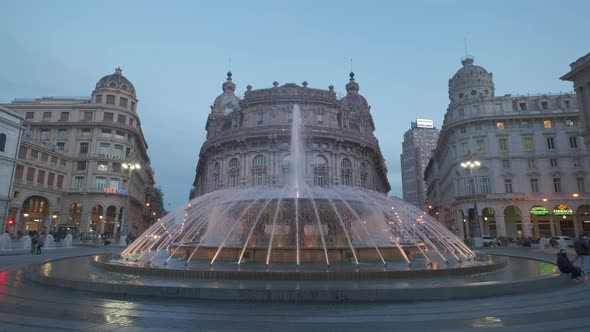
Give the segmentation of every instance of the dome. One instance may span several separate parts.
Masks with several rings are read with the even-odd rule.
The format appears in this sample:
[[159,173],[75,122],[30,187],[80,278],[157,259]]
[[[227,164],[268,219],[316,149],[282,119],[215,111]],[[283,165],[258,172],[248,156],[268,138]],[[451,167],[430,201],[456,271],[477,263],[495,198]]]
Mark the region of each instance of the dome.
[[98,81],[95,88],[114,88],[122,90],[127,91],[133,95],[135,95],[135,89],[133,85],[127,78],[122,75],[122,71],[120,67],[116,68],[116,69],[114,74],[109,75],[105,76]]
[[347,94],[341,101],[341,110],[347,110],[353,112],[368,112],[369,108],[367,100],[363,96],[358,93],[359,89],[359,84],[355,81],[353,71],[350,74],[350,80],[348,84],[346,84]]
[[227,80],[222,84],[223,93],[216,98],[212,107],[211,106],[213,113],[225,113],[226,115],[230,113],[234,110],[240,110],[240,100],[234,93],[236,86],[232,81],[232,73],[228,71],[227,76]]
[[490,97],[494,95],[494,91],[493,74],[480,66],[474,65],[474,57],[466,57],[461,60],[462,66],[449,81],[449,96],[452,101],[458,101],[479,96]]

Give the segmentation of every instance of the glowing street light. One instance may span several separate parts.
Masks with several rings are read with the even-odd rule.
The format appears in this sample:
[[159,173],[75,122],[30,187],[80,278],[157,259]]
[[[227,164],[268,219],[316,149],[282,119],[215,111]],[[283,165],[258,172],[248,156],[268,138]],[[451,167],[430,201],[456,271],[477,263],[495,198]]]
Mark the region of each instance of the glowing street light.
[[481,247],[483,244],[483,240],[481,232],[481,227],[480,223],[478,210],[476,196],[476,178],[473,174],[473,169],[481,166],[480,162],[476,160],[471,160],[460,163],[461,167],[469,169],[470,175],[473,179],[472,184],[472,189],[473,201],[475,213],[475,230],[474,243],[476,247]]
[[126,242],[128,234],[129,216],[129,203],[130,195],[129,190],[131,187],[131,183],[132,179],[133,171],[142,169],[140,163],[123,163],[122,168],[129,171],[129,180],[127,186],[127,194],[125,212],[123,223],[121,226],[120,237],[120,243]]

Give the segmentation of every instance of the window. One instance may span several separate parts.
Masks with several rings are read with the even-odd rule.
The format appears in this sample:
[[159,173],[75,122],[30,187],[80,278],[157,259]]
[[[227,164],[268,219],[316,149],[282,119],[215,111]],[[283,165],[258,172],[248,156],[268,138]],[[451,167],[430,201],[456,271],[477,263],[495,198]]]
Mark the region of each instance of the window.
[[502,167],[505,169],[509,169],[510,167],[510,161],[509,159],[506,159],[502,160]]
[[67,129],[58,129],[58,138],[65,139],[67,136]]
[[134,127],[134,120],[135,119],[131,118],[129,120],[129,125],[130,127]]
[[577,184],[577,188],[578,192],[583,193],[585,193],[586,192],[585,187],[585,182],[583,177],[577,177],[576,180]]
[[477,115],[480,114],[480,109],[479,105],[473,105],[472,108],[472,113],[473,115]]
[[103,122],[113,122],[113,120],[114,114],[109,112],[105,112],[103,115]]
[[124,132],[120,131],[116,131],[115,136],[116,139],[124,140],[125,136]]
[[499,151],[502,152],[506,152],[507,150],[507,139],[503,138],[502,138],[498,140]]
[[91,129],[82,129],[81,133],[81,137],[84,138],[91,138]]
[[258,115],[258,124],[263,124],[263,112],[258,112],[257,117]]
[[559,178],[553,178],[554,192],[558,193],[562,191],[561,186],[561,179]]
[[535,159],[528,159],[528,167],[529,169],[533,169],[537,167],[536,166]]
[[570,108],[570,101],[568,100],[564,100],[564,107],[566,108]]
[[123,124],[127,123],[126,122],[127,117],[125,115],[119,114],[117,118],[117,123]]
[[523,138],[523,142],[524,150],[527,151],[532,151],[533,149],[533,138],[530,136],[526,136]]
[[101,133],[101,137],[106,138],[111,138],[112,136],[112,130],[108,129],[102,129]]
[[55,146],[55,150],[58,151],[64,152],[65,150],[65,142],[57,142]]
[[555,146],[554,137],[547,137],[546,139],[547,145],[547,149],[552,150],[550,149],[555,149]]
[[96,177],[96,189],[99,190],[103,190],[105,186],[106,182],[106,178],[104,177]]
[[541,104],[541,109],[543,110],[547,110],[548,108],[548,102],[546,101],[542,101]]
[[96,95],[96,102],[97,104],[101,104],[102,102],[102,95]]
[[485,152],[485,143],[483,139],[477,139],[476,142],[477,152]]
[[113,162],[112,165],[112,171],[115,172],[121,172],[121,163],[115,162]]
[[123,145],[121,145],[115,144],[114,146],[113,153],[113,157],[117,159],[123,159]]
[[232,158],[229,163],[229,172],[228,170],[229,176],[229,187],[237,187],[239,183],[239,177],[240,171],[239,166],[240,168],[239,160],[236,158]]
[[123,97],[120,97],[119,102],[119,106],[125,108],[127,108],[128,104],[128,99]]
[[61,112],[60,116],[60,120],[59,121],[63,122],[67,122],[69,119],[69,112]]
[[39,170],[37,176],[37,183],[40,184],[44,184],[45,182],[45,176],[46,172],[43,170]]
[[505,189],[505,193],[513,193],[512,182],[512,180],[510,179],[505,179],[504,181]]
[[41,156],[41,160],[45,162],[49,161],[48,160],[48,154],[43,152],[42,152]]
[[466,142],[462,142],[464,143],[461,143],[463,154],[464,155],[468,155],[470,153],[468,145]]
[[51,187],[54,186],[55,174],[56,173],[49,172],[48,174],[47,185]]
[[22,180],[24,172],[24,166],[19,164],[18,164],[16,168],[15,175],[15,179],[20,180]]
[[544,120],[543,123],[544,124],[544,128],[548,128],[546,129],[552,128],[552,121],[550,120]]
[[83,189],[84,187],[84,176],[76,176],[74,179],[72,187],[76,189]]
[[580,158],[573,158],[572,162],[574,167],[582,167],[582,164]]
[[264,156],[260,155],[259,155],[255,157],[253,161],[254,185],[258,186],[262,186],[265,185],[265,175],[266,171],[265,160]]
[[482,125],[478,123],[476,124],[475,125],[475,130],[476,132],[480,132],[482,129]]
[[38,151],[36,150],[31,150],[31,154],[30,155],[31,159],[36,160],[38,157]]
[[351,186],[353,185],[352,176],[352,164],[350,160],[346,158],[342,160],[341,164],[341,168],[342,184],[346,186]]
[[554,168],[558,167],[558,160],[556,159],[550,159],[550,165],[553,169]]
[[293,119],[293,113],[292,111],[288,111],[287,115],[288,123],[292,123]]
[[566,127],[575,127],[575,125],[574,121],[570,120],[566,120],[565,123]]
[[56,156],[52,156],[51,159],[51,163],[55,165],[57,165],[58,161],[58,158]]
[[463,108],[459,108],[458,113],[459,115],[458,116],[459,118],[463,118],[464,116],[464,110]]
[[19,149],[18,157],[21,159],[26,159],[27,157],[28,148],[23,146],[22,145]]
[[56,186],[59,188],[62,188],[63,186],[64,175],[58,175]]
[[366,188],[368,187],[368,172],[367,167],[365,163],[361,163],[360,167],[360,171],[361,187]]
[[497,103],[496,102],[495,107],[496,112],[503,112],[503,108],[501,103]]
[[220,164],[217,162],[216,162],[213,169],[213,188],[215,189],[219,189],[221,188],[220,173]]
[[26,112],[25,119],[26,120],[33,120],[34,116],[34,112]]
[[110,188],[115,190],[119,190],[120,180],[121,179],[115,178],[111,178],[109,185]]
[[76,170],[81,171],[87,170],[86,169],[86,163],[87,165],[86,161],[77,161],[77,166]]
[[497,122],[496,126],[498,130],[503,130],[505,129],[505,125],[504,122]]
[[323,124],[323,114],[319,113],[317,114],[316,115],[316,120],[318,124]]
[[481,193],[484,194],[489,194],[491,191],[491,185],[489,176],[485,175],[480,177],[480,185]]
[[2,133],[0,133],[0,152],[4,152],[5,150],[7,137],[6,134]]
[[49,137],[49,129],[41,129],[40,134],[40,139],[43,140],[47,140]]
[[321,155],[317,155],[314,161],[314,186],[324,187],[328,187],[328,163],[326,158]]
[[[131,110],[134,111],[135,111],[135,102],[132,101],[131,104]],[[131,126],[131,123],[130,124]]]
[[88,154],[88,149],[89,143],[87,142],[83,142],[81,143],[80,144],[80,153],[86,154],[87,152]]
[[97,165],[97,170],[100,171],[107,171],[108,169],[108,164],[105,162],[98,162]]
[[51,121],[52,113],[50,112],[44,112],[43,115],[43,121]]
[[538,179],[534,178],[531,178],[530,180],[531,188],[531,192],[536,193],[540,192],[539,191],[538,186]]
[[106,100],[106,104],[109,105],[115,105],[115,96],[113,95],[107,95]]
[[462,126],[460,129],[460,133],[462,134],[466,134],[467,132],[467,128],[466,126]]
[[99,146],[99,154],[102,155],[108,155],[110,152],[110,144],[108,143],[100,143]]
[[28,167],[27,170],[26,181],[30,183],[32,183],[34,181],[35,169],[36,168]]
[[570,148],[575,149],[579,148],[578,147],[577,142],[577,136],[570,136],[569,139],[570,144]]
[[527,104],[524,102],[520,103],[519,102],[519,107],[520,111],[526,111],[527,109]]
[[91,112],[84,112],[83,115],[83,121],[92,121],[93,115],[92,117],[93,113]]

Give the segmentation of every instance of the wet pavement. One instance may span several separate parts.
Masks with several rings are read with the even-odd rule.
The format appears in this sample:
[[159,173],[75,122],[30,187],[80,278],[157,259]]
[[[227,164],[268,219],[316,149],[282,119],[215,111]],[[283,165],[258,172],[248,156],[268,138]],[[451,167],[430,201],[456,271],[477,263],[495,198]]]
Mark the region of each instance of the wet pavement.
[[[47,250],[43,255],[16,255],[0,256],[0,331],[356,331],[400,331],[427,330],[468,331],[492,328],[517,331],[547,331],[582,330],[590,328],[590,319],[587,314],[590,307],[590,288],[585,284],[570,283],[565,286],[532,293],[465,300],[366,304],[287,304],[173,299],[106,295],[44,286],[24,279],[19,269],[29,264],[57,258],[100,253],[117,252],[121,248],[111,247],[77,247],[70,249]],[[484,250],[495,253],[554,261],[555,252],[544,253],[534,248],[502,248]]]

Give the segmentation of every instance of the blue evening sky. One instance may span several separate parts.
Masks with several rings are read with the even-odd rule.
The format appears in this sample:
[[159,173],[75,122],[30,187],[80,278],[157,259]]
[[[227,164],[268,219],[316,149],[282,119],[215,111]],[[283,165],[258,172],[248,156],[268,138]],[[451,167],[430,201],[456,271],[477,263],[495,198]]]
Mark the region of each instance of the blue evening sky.
[[416,118],[431,118],[439,129],[448,103],[448,79],[461,67],[460,60],[465,54],[464,38],[477,64],[493,72],[497,95],[569,92],[573,89],[571,83],[559,81],[559,77],[568,71],[570,63],[590,51],[587,17],[590,12],[590,1],[517,1],[321,1],[317,0],[279,1],[53,1],[1,0],[0,8],[0,102],[45,96],[89,96],[98,80],[120,66],[125,76],[135,85],[139,99],[138,110],[149,147],[148,153],[165,196],[166,208],[171,209],[187,200],[194,177],[200,147],[204,140],[207,114],[226,77],[229,57],[238,96],[242,97],[247,85],[257,88],[269,88],[275,80],[282,83],[309,81],[309,87],[326,89],[332,83],[338,93],[345,93],[351,58],[361,92],[369,102],[382,152],[386,160],[392,195],[401,196],[400,156],[403,134]]

